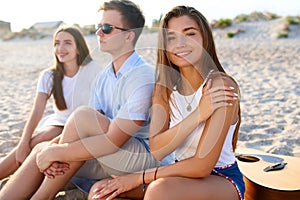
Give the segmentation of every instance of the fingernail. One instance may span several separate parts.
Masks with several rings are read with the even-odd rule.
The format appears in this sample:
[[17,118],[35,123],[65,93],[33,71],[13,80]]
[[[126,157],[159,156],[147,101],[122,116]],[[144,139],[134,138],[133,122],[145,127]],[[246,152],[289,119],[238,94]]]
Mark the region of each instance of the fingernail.
[[97,192],[98,188],[95,188],[93,191],[94,193]]
[[229,88],[233,90],[234,89],[236,89],[234,87],[230,86]]
[[234,93],[234,96],[238,97],[239,95],[236,93]]
[[96,194],[92,196],[92,199],[96,199],[100,197],[100,195],[98,194]]

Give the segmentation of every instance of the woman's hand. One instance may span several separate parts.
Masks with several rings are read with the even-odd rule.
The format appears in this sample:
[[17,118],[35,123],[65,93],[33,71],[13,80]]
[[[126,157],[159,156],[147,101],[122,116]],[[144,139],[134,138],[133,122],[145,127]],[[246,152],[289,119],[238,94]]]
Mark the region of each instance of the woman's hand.
[[16,161],[17,165],[21,165],[24,161],[27,156],[28,156],[31,151],[31,148],[29,143],[26,143],[21,141],[18,146],[16,152]]
[[200,100],[198,108],[198,112],[201,113],[201,118],[200,122],[207,120],[214,112],[216,110],[221,107],[227,106],[231,106],[233,101],[234,101],[238,99],[238,94],[234,93],[233,91],[235,88],[231,86],[227,86],[223,84],[217,85],[212,85],[212,79],[209,79],[206,85],[202,90],[202,96]]
[[94,189],[91,193],[92,199],[100,199],[108,195],[110,195],[105,200],[109,200],[113,199],[122,193],[132,190],[141,185],[140,174],[128,174],[130,175],[120,176],[116,176],[112,175],[112,179],[107,180],[100,182],[100,185]]

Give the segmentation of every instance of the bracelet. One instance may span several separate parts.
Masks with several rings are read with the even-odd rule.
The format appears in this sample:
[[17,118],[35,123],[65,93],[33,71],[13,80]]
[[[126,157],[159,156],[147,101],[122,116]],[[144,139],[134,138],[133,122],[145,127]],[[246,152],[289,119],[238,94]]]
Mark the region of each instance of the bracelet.
[[143,181],[143,191],[144,193],[146,189],[145,176],[145,171],[146,171],[144,168],[142,177]]
[[154,175],[154,182],[157,178],[157,172],[159,167],[156,167],[156,169]]

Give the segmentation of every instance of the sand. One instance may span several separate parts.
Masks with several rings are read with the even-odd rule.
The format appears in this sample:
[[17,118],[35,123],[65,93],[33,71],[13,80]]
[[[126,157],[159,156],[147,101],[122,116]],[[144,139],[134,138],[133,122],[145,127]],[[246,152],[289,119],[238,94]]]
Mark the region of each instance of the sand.
[[[289,38],[277,39],[277,34],[284,24],[283,18],[271,21],[245,22],[237,24],[222,30],[216,28],[213,32],[219,57],[226,71],[236,79],[240,86],[242,96],[241,100],[242,120],[239,137],[238,147],[254,148],[265,152],[284,155],[296,156],[300,157],[300,72],[300,25],[290,26]],[[4,156],[17,145],[25,122],[29,115],[33,100],[38,76],[41,70],[51,65],[53,60],[51,38],[45,38],[35,41],[28,39],[17,39],[5,42],[0,42],[0,117],[0,157]],[[138,50],[148,62],[155,65],[157,33],[144,33],[138,44]],[[87,40],[93,55],[102,67],[108,62],[109,56],[99,52],[96,37],[87,35]],[[245,31],[232,38],[226,36],[226,32],[240,28]],[[46,113],[52,112],[49,105]]]

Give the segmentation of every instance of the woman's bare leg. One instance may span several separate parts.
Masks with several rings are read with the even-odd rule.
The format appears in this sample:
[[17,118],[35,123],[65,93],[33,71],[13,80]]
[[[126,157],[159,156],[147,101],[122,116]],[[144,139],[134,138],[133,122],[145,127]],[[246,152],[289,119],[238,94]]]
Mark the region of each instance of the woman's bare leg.
[[45,141],[49,141],[56,137],[62,133],[64,127],[62,126],[48,126],[34,134],[31,141],[31,148],[35,147],[38,144]]
[[9,176],[15,172],[19,167],[19,165],[16,161],[16,148],[15,148],[6,156],[0,161],[0,180],[1,180]]
[[145,194],[144,200],[163,200],[167,199],[178,200],[186,199],[193,200],[212,200],[210,199],[219,200],[238,200],[239,198],[237,191],[233,185],[229,181],[222,177],[212,175],[206,178],[198,179],[194,179],[179,177],[170,177],[156,180],[149,185]]
[[[19,167],[20,165],[17,163],[16,158],[16,148],[14,148],[8,155],[1,160],[0,165],[0,180],[1,180],[9,176],[15,172]],[[31,147],[32,149],[35,145],[44,141],[48,141],[54,138],[60,134],[61,134],[63,127],[59,126],[49,126],[39,132],[34,136],[33,137],[31,141]]]
[[7,183],[4,187],[0,192],[0,200],[6,200],[10,199],[17,200],[30,199],[31,195],[37,190],[39,186],[42,182],[44,176],[43,175],[39,170],[36,164],[36,155],[42,145],[45,145],[45,143],[41,143],[35,148],[33,150],[18,170],[11,177]]
[[[68,143],[80,140],[82,138],[83,138],[99,134],[103,134],[107,132],[110,122],[108,118],[94,110],[86,107],[84,107],[74,112],[71,116],[64,128],[60,142],[61,143]],[[69,170],[65,172],[65,174],[61,176],[56,176],[53,180],[46,177],[37,192],[33,195],[32,200],[40,200],[53,199],[57,193],[70,179],[77,171],[81,167],[84,162],[69,162]]]

